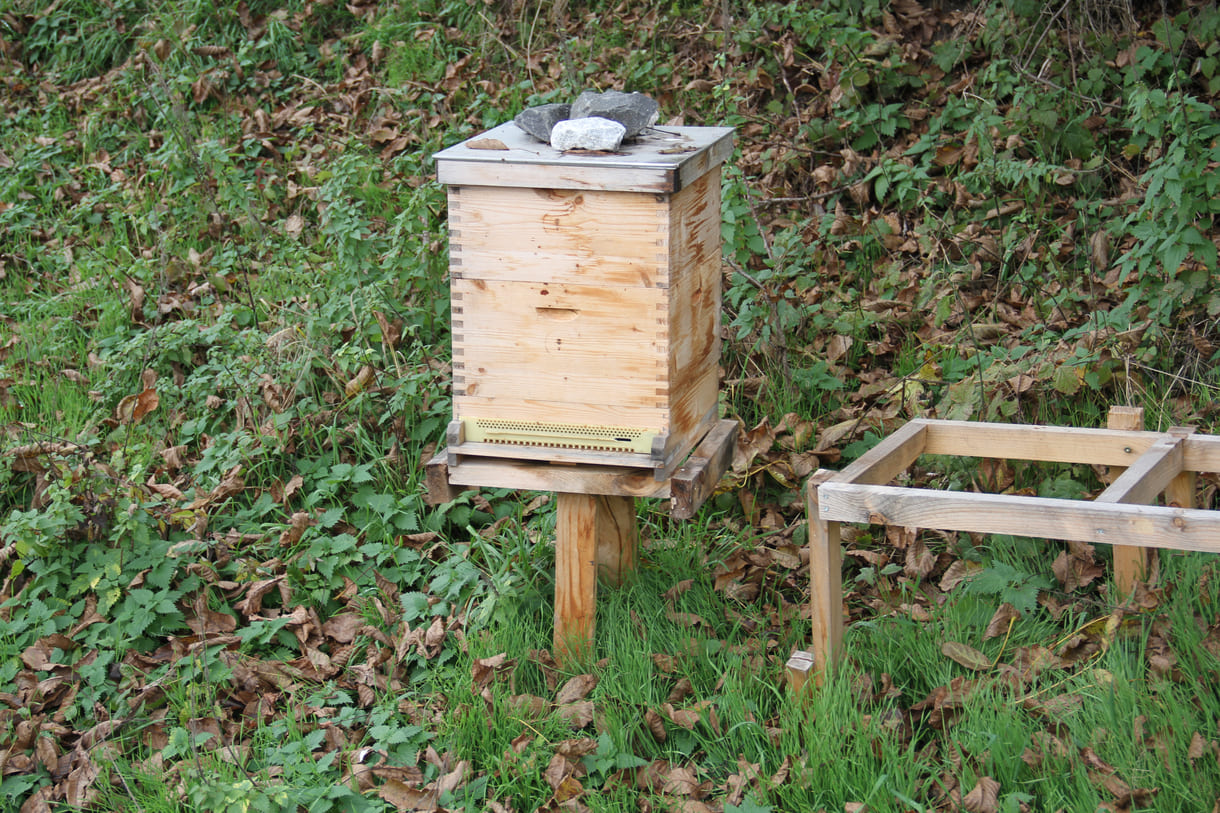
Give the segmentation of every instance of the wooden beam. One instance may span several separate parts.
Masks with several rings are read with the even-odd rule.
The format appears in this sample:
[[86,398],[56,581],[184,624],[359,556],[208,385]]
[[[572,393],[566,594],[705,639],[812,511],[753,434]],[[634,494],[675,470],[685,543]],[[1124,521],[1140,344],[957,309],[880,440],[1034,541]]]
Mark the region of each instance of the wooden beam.
[[929,426],[926,454],[972,457],[986,456],[995,458],[1121,466],[1128,466],[1160,437],[1162,433],[988,423],[957,421],[932,421]]
[[637,548],[638,544],[637,519],[635,501],[633,497],[598,495],[593,497],[595,502],[595,527],[597,535],[596,546],[598,576],[609,585],[618,586],[631,579],[635,574],[638,558]]
[[1210,435],[1192,435],[1186,439],[1184,449],[1184,468],[1190,472],[1204,472],[1213,473],[1220,472],[1220,436]]
[[1111,485],[1095,498],[1096,503],[1152,504],[1157,498],[1182,471],[1182,440],[1166,436],[1156,442],[1129,467],[1118,476]]
[[805,491],[810,557],[809,566],[811,589],[812,645],[816,681],[819,686],[823,684],[825,670],[832,668],[840,656],[843,632],[842,557],[839,522],[826,518],[819,507],[822,498],[821,489],[825,488],[834,473],[819,469],[806,483]]
[[810,514],[824,521],[853,522],[1004,534],[1217,553],[1220,549],[1220,511],[1120,504],[1101,504],[1071,500],[848,484],[831,481],[818,487],[818,514]]
[[731,420],[721,420],[712,428],[698,445],[684,465],[675,472],[670,480],[671,516],[677,519],[689,519],[713,493],[720,479],[731,463],[738,423]]
[[[1127,467],[1165,434],[1161,432],[1130,431],[940,420],[927,421],[926,454],[966,457],[988,457],[1049,462],[1078,463]],[[1184,470],[1197,472],[1220,472],[1220,436],[1202,435],[1187,438],[1184,448]]]
[[[1122,596],[1130,595],[1138,581],[1146,580],[1152,572],[1153,551],[1146,548],[1115,545],[1113,549],[1113,565],[1115,585]],[[1107,417],[1107,428],[1113,430],[1142,430],[1144,426],[1144,413],[1141,407],[1112,406]],[[1112,465],[1109,480],[1111,485],[1124,474],[1124,468]],[[1113,502],[1135,502],[1135,500],[1119,500]],[[1125,484],[1122,490],[1114,494],[1125,493]]]
[[446,449],[441,449],[429,460],[425,464],[425,484],[426,488],[425,501],[428,505],[440,505],[451,501],[456,498],[462,489],[451,484],[449,477],[448,455]]
[[571,464],[555,464],[488,458],[463,457],[459,464],[449,466],[448,474],[450,483],[454,485],[621,496],[667,498],[671,495],[669,481],[656,482],[651,469]]
[[924,419],[914,419],[881,441],[834,477],[834,481],[878,485],[887,483],[908,467],[922,454],[926,452],[925,446],[929,422]]
[[579,662],[592,653],[595,625],[599,532],[597,495],[559,493],[557,497],[556,520],[556,572],[553,649],[556,660],[562,663]]

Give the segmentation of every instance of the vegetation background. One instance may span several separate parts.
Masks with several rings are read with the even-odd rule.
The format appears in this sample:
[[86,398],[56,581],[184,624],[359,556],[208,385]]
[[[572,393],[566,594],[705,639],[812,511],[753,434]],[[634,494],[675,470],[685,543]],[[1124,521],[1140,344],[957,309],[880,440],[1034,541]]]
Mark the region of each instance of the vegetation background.
[[[826,688],[800,704],[782,691],[782,663],[808,634],[800,482],[817,466],[838,468],[912,416],[1100,426],[1109,403],[1144,406],[1150,429],[1185,423],[1216,431],[1220,323],[1216,215],[1220,208],[1220,10],[1203,0],[1056,0],[594,3],[283,0],[0,0],[0,808],[17,810],[457,810],[826,811],[1220,810],[1220,580],[1209,556],[1163,554],[1158,579],[1123,604],[1108,583],[1108,550],[1025,539],[865,528],[846,535],[847,662]],[[549,657],[553,509],[545,495],[493,491],[426,508],[419,475],[449,416],[445,201],[428,156],[538,103],[569,99],[585,87],[641,90],[659,99],[665,121],[736,126],[739,149],[724,174],[724,413],[744,424],[732,474],[696,521],[671,524],[659,506],[642,506],[646,543],[639,583],[602,600],[597,660],[567,673]],[[921,461],[912,483],[1085,498],[1101,486],[1091,468],[982,461]],[[1200,478],[1198,504],[1217,509],[1217,476]]]

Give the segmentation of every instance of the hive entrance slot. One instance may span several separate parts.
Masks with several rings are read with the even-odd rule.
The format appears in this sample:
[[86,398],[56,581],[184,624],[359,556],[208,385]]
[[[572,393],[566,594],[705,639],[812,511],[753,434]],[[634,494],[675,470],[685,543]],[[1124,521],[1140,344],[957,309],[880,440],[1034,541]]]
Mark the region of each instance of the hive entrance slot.
[[566,424],[547,422],[484,418],[463,419],[465,438],[470,441],[518,445],[538,446],[561,449],[626,452],[650,455],[656,432],[642,428],[579,424]]

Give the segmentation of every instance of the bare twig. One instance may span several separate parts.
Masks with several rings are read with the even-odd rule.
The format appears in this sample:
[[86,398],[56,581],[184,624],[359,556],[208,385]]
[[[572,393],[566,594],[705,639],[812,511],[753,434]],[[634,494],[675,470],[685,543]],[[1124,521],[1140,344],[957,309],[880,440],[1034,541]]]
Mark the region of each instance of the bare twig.
[[759,201],[760,205],[766,205],[788,203],[795,203],[822,200],[831,196],[849,191],[854,184],[842,186],[826,191],[799,196],[780,197],[770,198]]

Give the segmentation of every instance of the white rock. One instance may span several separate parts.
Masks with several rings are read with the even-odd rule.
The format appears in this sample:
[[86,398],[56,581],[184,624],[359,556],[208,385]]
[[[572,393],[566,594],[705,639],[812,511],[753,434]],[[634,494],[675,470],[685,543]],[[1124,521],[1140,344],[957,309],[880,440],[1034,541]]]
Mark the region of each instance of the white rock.
[[561,121],[555,124],[550,133],[550,143],[553,148],[562,151],[577,149],[612,151],[617,150],[626,134],[626,128],[618,122],[594,116]]

